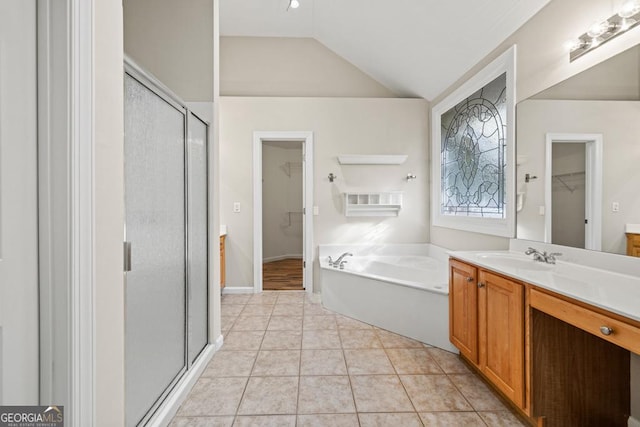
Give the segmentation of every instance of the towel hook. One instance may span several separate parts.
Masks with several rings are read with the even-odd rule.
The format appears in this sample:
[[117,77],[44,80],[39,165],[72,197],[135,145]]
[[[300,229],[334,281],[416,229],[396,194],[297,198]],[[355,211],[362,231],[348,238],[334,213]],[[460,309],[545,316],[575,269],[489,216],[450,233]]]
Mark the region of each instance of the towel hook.
[[332,173],[329,173],[328,178],[330,182],[334,182],[335,179],[337,179],[337,176]]
[[417,178],[418,177],[414,174],[410,173],[408,173],[405,180],[410,181]]

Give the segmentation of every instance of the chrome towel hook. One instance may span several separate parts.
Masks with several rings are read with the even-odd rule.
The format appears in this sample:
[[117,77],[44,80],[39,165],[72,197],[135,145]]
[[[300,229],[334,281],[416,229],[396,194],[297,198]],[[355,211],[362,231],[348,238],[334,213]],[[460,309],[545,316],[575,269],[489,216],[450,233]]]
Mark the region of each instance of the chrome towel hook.
[[331,172],[328,176],[328,178],[330,182],[334,182],[335,179],[337,179],[337,176],[332,173]]

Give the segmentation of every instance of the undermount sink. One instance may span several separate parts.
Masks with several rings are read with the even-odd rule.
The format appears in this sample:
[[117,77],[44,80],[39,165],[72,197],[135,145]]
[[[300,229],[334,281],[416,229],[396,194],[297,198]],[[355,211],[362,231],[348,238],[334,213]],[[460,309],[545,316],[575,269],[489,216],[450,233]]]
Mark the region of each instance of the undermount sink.
[[536,261],[523,255],[508,253],[486,253],[482,254],[478,254],[477,257],[498,267],[505,267],[525,270],[546,271],[553,269],[554,265]]

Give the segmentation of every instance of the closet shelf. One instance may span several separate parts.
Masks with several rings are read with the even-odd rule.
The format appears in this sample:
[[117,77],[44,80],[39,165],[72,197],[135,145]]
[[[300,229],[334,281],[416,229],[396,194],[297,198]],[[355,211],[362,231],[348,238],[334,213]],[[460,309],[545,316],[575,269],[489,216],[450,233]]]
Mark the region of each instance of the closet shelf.
[[339,155],[338,158],[340,164],[345,165],[399,165],[404,163],[409,155]]
[[345,216],[398,216],[399,212],[402,208],[402,192],[377,192],[375,193],[345,193]]

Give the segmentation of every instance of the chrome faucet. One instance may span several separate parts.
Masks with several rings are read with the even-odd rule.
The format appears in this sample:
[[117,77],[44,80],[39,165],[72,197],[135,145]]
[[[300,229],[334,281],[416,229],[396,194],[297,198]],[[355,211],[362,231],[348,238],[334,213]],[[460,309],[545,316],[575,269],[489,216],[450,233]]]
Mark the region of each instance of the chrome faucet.
[[353,256],[353,254],[348,252],[345,252],[337,259],[334,261],[333,262],[330,256],[329,259],[329,264],[335,268],[339,267],[340,266],[342,262],[347,262],[342,259],[347,256]]
[[543,262],[550,264],[556,264],[556,257],[562,255],[562,253],[552,252],[554,253],[541,252],[531,247],[530,247],[525,251],[525,255],[533,255],[534,261]]

